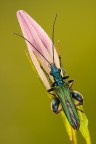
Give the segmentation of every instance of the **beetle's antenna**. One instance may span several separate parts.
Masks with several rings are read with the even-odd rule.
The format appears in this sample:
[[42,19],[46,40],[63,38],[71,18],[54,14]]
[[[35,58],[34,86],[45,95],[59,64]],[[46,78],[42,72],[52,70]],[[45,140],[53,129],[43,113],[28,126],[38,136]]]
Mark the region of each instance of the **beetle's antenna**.
[[54,28],[57,16],[57,14],[56,14],[53,25],[52,36],[52,46],[53,58],[53,65],[54,63]]
[[24,37],[16,33],[12,33],[24,39],[29,43],[30,43],[31,47],[32,45],[36,51],[41,55],[42,55],[42,57],[50,64],[48,65],[52,65],[50,63],[40,51],[27,39]]

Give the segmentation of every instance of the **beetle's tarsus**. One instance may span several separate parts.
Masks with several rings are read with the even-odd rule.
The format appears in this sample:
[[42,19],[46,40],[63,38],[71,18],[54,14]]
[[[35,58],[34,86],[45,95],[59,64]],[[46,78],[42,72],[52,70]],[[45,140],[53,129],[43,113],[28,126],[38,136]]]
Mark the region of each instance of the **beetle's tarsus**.
[[77,108],[76,109],[83,113],[86,113],[82,110]]

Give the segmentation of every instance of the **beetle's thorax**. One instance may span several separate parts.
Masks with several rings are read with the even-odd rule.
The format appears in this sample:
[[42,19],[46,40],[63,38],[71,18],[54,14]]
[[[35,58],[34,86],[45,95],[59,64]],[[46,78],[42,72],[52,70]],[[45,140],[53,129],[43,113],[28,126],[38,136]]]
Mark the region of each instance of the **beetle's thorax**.
[[62,86],[64,83],[61,73],[61,69],[57,68],[54,64],[51,64],[50,68],[51,66],[51,70],[50,75],[52,75],[57,86]]

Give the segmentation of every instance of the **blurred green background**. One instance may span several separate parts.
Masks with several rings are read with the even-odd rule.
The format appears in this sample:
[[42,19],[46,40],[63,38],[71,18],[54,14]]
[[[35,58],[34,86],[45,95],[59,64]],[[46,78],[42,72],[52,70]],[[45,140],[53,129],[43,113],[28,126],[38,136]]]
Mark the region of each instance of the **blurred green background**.
[[[56,12],[58,15],[55,28],[55,42],[56,48],[58,39],[60,40],[62,57],[63,64],[68,73],[71,77],[69,78],[75,79],[75,82],[73,88],[81,92],[84,97],[84,109],[89,120],[89,128],[92,140],[92,144],[96,143],[96,103],[96,51],[96,1],[82,0],[81,1],[63,0],[59,1],[53,0],[46,1],[42,0],[26,0],[28,1],[23,0],[9,1],[1,0],[0,3],[0,144],[52,144],[68,144],[69,142],[67,134],[60,115],[55,115],[51,112],[50,108],[50,104],[51,100],[47,97],[46,92],[38,79],[35,74],[32,70],[31,66],[27,59],[24,51],[26,48],[25,42],[21,38],[17,37],[12,34],[14,32],[21,34],[21,30],[18,23],[16,16],[16,11],[22,9],[26,11],[30,15],[40,24],[50,37],[52,37],[52,26]],[[77,132],[79,144],[85,144],[84,140],[80,133],[81,132]]]

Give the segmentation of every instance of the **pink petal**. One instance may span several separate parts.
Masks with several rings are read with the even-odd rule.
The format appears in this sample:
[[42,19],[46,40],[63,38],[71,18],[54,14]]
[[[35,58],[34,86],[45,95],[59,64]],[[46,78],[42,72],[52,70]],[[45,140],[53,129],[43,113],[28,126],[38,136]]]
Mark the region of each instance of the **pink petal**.
[[[40,25],[37,24],[27,13],[23,11],[27,17],[34,28],[37,33],[38,33],[38,35],[45,47],[49,53],[51,57],[51,60],[53,58],[52,47],[52,42],[49,37],[46,33],[40,26]],[[54,49],[54,53],[56,66],[60,67],[59,66],[59,61],[57,53],[55,47]]]
[[[24,12],[20,10],[20,11],[17,12],[17,17],[19,21],[21,27],[24,37],[30,41],[45,57],[45,54],[47,58],[50,62],[51,64],[51,60],[49,55],[45,48],[45,47],[39,37],[38,34],[31,23],[30,22],[28,18]],[[48,64],[45,60],[32,46],[26,41],[26,43],[28,47],[28,49],[32,49],[33,52],[34,50],[34,52],[38,58],[39,60],[46,70],[46,71],[50,71],[49,70]]]
[[29,51],[31,59],[36,69],[36,70],[38,73],[40,77],[43,82],[43,83],[45,86],[45,87],[47,90],[51,88],[49,82],[44,73],[40,66],[40,65],[36,57],[32,51],[32,50]]
[[[48,89],[50,88],[50,85],[47,78],[46,77],[43,71],[40,66],[40,64],[41,64],[47,73],[51,72],[50,71],[50,68],[48,62],[46,62],[46,60],[37,52],[33,46],[35,46],[44,57],[51,63],[53,63],[52,45],[52,42],[48,36],[40,26],[25,12],[23,10],[19,10],[17,13],[17,17],[23,34],[26,39],[31,42],[32,45],[25,40],[26,44],[27,44],[29,53],[32,61],[38,73],[44,84],[47,90]],[[60,67],[59,63],[59,59],[56,51],[54,47],[54,57],[55,63],[57,67]],[[50,79],[53,81],[52,75],[51,77],[50,75]],[[40,63],[39,65],[38,59],[40,62]]]
[[[25,12],[21,10],[17,12],[17,17],[19,21],[24,37],[25,37],[41,52],[45,57],[46,55],[46,59],[48,59],[50,63],[53,63],[52,48],[52,43],[49,37],[48,36],[40,26]],[[39,59],[40,61],[43,65],[44,67],[44,63],[45,64],[45,68],[48,72],[49,70],[48,64],[46,64],[46,62],[44,62],[44,60],[40,54]],[[59,61],[58,56],[56,52],[56,50],[54,50],[54,54],[56,66],[59,67]],[[33,48],[33,50],[38,57],[39,53]],[[30,44],[27,42],[26,41],[28,48]],[[47,66],[47,70],[46,67],[46,65]],[[32,46],[31,47],[32,49]]]

